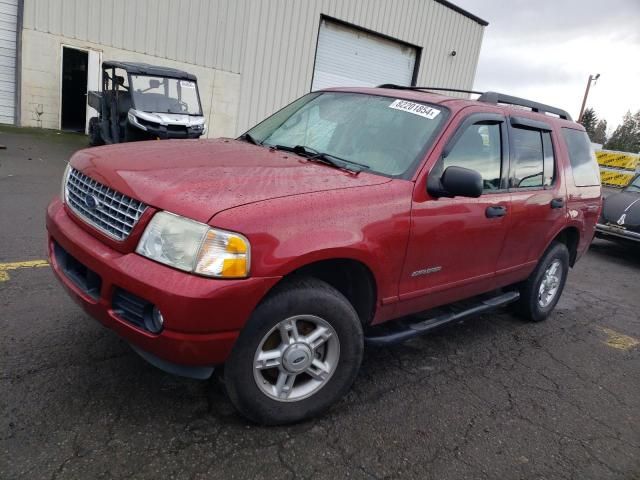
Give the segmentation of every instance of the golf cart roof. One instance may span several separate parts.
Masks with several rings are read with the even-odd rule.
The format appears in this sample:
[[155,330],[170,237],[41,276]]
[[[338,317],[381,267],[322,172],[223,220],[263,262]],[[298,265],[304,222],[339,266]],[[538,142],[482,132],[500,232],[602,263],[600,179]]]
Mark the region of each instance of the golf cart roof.
[[128,73],[133,74],[175,78],[194,81],[197,81],[196,76],[187,72],[180,70],[167,67],[157,66],[144,63],[109,61],[104,61],[102,65],[103,68],[120,68],[126,70]]

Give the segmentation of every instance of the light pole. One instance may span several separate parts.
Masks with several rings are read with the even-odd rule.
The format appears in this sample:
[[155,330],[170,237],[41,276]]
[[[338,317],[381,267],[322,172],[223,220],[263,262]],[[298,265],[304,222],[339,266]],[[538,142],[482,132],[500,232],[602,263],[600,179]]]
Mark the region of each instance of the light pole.
[[590,88],[592,82],[595,83],[601,75],[599,73],[594,76],[595,75],[589,75],[589,76],[582,104],[579,115],[578,122],[579,124],[582,120],[583,114],[585,109],[586,103]]

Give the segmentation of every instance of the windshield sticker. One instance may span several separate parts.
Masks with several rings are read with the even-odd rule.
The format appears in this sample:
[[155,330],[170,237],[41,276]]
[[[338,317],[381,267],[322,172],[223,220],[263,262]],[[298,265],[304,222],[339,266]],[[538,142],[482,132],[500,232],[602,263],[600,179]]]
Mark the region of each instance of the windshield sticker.
[[428,119],[433,119],[440,114],[440,110],[421,104],[404,100],[397,99],[388,107],[394,109],[403,111],[417,115],[421,116]]
[[195,88],[195,84],[193,82],[189,81],[182,80],[180,83],[181,87],[188,88]]

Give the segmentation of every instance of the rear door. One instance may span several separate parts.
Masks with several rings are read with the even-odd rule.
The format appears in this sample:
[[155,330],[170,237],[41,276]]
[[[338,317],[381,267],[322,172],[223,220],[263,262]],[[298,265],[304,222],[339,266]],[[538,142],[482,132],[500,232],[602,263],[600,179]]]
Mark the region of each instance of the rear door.
[[526,278],[533,269],[548,244],[566,221],[566,188],[563,170],[558,163],[558,132],[547,122],[512,115],[509,120],[509,140],[510,162],[509,185],[511,209],[511,224],[507,235],[503,252],[497,262],[497,281],[499,287]]
[[472,296],[493,289],[496,263],[501,253],[509,221],[509,193],[507,189],[507,166],[506,119],[502,114],[476,112],[464,117],[444,148],[442,154],[428,174],[428,181],[439,179],[446,168],[454,165],[476,170],[483,176],[484,191],[480,198],[433,198],[426,191],[423,178],[417,182],[412,205],[412,228],[400,288],[400,303],[396,314],[400,315],[426,309]]

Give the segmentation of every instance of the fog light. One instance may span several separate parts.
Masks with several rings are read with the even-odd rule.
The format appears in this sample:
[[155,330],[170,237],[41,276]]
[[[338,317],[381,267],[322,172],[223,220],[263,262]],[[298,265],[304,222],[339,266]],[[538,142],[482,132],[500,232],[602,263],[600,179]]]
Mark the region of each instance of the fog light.
[[163,328],[164,319],[162,314],[158,308],[154,306],[152,310],[150,315],[145,315],[145,326],[150,332],[155,333],[159,333]]

